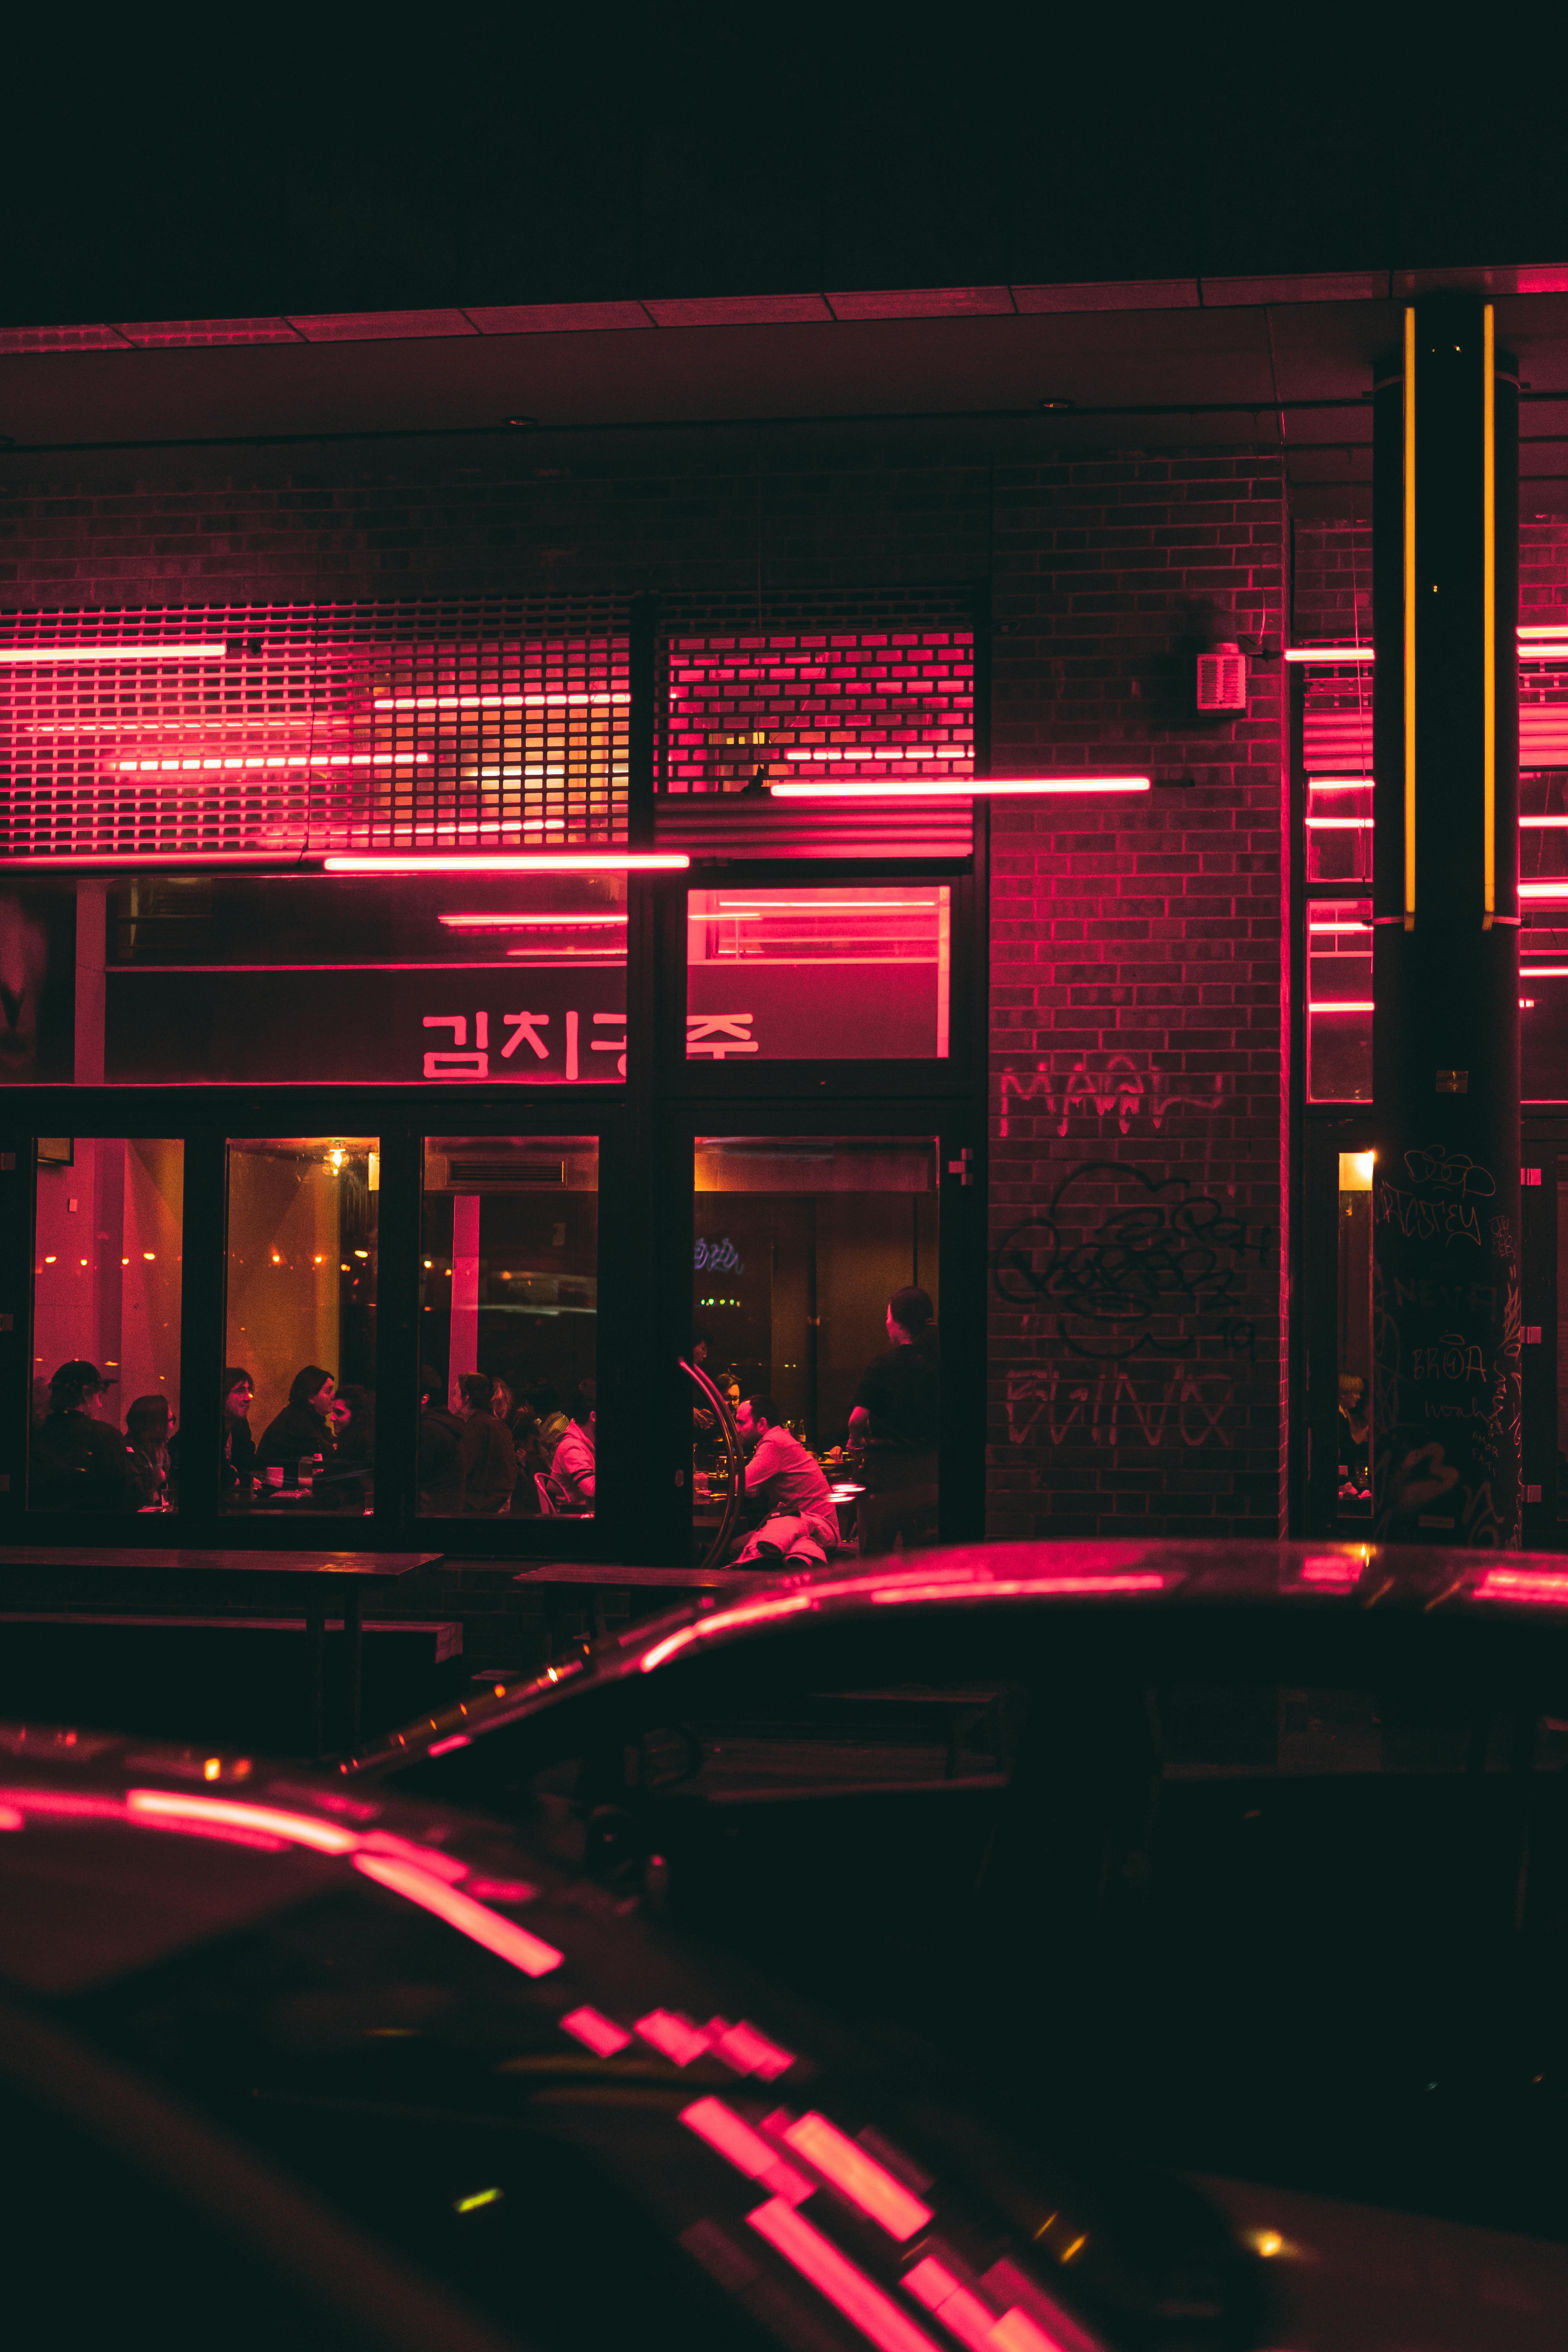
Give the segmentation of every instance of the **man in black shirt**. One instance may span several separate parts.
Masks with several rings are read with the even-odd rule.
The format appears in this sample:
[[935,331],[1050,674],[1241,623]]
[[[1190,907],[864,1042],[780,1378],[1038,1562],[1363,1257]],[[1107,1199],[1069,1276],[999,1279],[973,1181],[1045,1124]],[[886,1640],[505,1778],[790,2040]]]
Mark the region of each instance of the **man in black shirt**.
[[50,1380],[48,1413],[34,1430],[28,1501],[36,1510],[125,1511],[135,1507],[127,1442],[117,1430],[93,1416],[111,1384],[93,1364],[82,1359],[63,1363]]
[[849,1419],[848,1448],[858,1459],[866,1489],[858,1515],[860,1552],[865,1557],[935,1537],[936,1522],[939,1375],[938,1339],[931,1297],[924,1290],[911,1286],[896,1292],[888,1306],[886,1323],[889,1347],[868,1365],[858,1386]]

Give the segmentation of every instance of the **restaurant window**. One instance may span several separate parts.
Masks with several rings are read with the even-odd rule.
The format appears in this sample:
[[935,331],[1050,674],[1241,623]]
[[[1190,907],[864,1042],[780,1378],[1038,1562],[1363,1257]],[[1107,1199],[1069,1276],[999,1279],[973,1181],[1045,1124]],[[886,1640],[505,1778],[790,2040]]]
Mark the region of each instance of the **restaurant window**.
[[172,1511],[178,1501],[177,1449],[171,1453],[180,1412],[184,1147],[178,1139],[79,1138],[39,1139],[37,1155],[29,1506],[34,1511]]
[[1309,1099],[1369,1101],[1372,1092],[1373,1021],[1373,933],[1371,899],[1317,898],[1308,902],[1308,1034]]
[[598,1147],[595,1139],[447,1136],[426,1141],[421,1259],[418,1510],[426,1517],[590,1517],[595,1508],[598,1230]]
[[693,1061],[946,1058],[949,1052],[951,890],[942,884],[869,886],[851,885],[765,890],[738,886],[688,894],[687,1055]]
[[379,1143],[375,1138],[320,1137],[229,1140],[227,1162],[227,1258],[220,1508],[227,1512],[366,1513],[374,1504]]
[[[695,1237],[692,1306],[696,1359],[734,1404],[758,1395],[771,1400],[777,1421],[819,1461],[836,1488],[837,1533],[868,1555],[933,1538],[937,1528],[940,1273],[936,1145],[931,1138],[699,1138],[695,1150]],[[698,1523],[712,1512],[721,1463],[710,1431],[698,1425]],[[889,1332],[889,1302],[906,1321]]]
[[121,886],[110,895],[105,993],[105,1075],[110,1082],[356,1082],[559,1086],[617,1084],[625,1077],[626,906],[624,875],[237,878],[220,875],[197,878],[144,877]]

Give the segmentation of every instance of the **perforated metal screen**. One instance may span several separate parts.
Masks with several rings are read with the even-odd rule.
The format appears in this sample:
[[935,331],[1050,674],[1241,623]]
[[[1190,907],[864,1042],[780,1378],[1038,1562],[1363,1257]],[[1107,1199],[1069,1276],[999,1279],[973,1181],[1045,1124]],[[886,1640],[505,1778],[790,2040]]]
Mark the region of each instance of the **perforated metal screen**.
[[[1373,774],[1373,665],[1313,666],[1307,670],[1304,695],[1304,759],[1308,776]],[[1568,664],[1561,658],[1524,657],[1520,662],[1520,761],[1523,770],[1568,767]]]
[[0,856],[113,856],[607,845],[625,842],[630,695],[626,637],[612,627],[540,635],[524,604],[502,602],[181,607],[159,611],[28,614],[0,616]]

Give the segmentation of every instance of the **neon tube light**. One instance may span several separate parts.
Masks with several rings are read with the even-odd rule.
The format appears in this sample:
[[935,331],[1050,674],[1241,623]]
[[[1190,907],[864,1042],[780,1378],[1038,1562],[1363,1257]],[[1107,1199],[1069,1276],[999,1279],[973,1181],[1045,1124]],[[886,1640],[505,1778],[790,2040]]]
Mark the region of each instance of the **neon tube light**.
[[627,914],[573,915],[526,915],[477,914],[440,914],[437,922],[445,928],[514,930],[536,928],[567,928],[581,929],[625,926],[628,920]]
[[750,2225],[881,2352],[936,2352],[931,2338],[898,2308],[888,2295],[784,2200],[775,2197],[747,2216]]
[[484,1905],[415,1866],[390,1858],[361,1852],[353,1856],[353,1866],[373,1880],[437,1916],[472,1940],[531,1978],[542,1977],[561,1965],[564,1955],[542,1939],[499,1916]]
[[416,710],[463,709],[578,707],[629,704],[632,698],[629,691],[602,692],[503,693],[374,698],[371,707],[377,709]]
[[1370,932],[1373,927],[1369,921],[1358,919],[1341,921],[1323,921],[1309,922],[1309,932],[1315,934],[1322,933],[1336,934],[1346,932]]
[[1373,1001],[1363,1001],[1309,1002],[1307,1008],[1309,1013],[1371,1013],[1375,1010]]
[[91,852],[26,854],[0,858],[0,871],[28,870],[93,873],[156,871],[194,872],[227,867],[258,869],[277,869],[299,864],[306,856],[303,843],[294,846],[256,851],[219,850],[118,852],[96,854]]
[[120,772],[170,772],[255,770],[313,769],[351,766],[401,766],[429,763],[433,754],[418,751],[386,752],[169,757],[123,759],[114,763]]
[[1568,878],[1558,881],[1534,882],[1520,882],[1519,888],[1521,898],[1558,899],[1568,898]]
[[1568,829],[1568,814],[1546,814],[1542,815],[1521,815],[1518,821],[1521,829]]
[[1307,665],[1335,665],[1350,663],[1370,663],[1375,659],[1375,651],[1372,646],[1353,645],[1331,646],[1325,645],[1287,648],[1283,657],[1287,663]]
[[[844,910],[879,911],[885,908],[934,910],[938,901],[862,898],[798,900],[757,898],[747,900],[721,899],[719,912],[727,917],[738,917],[743,910],[817,912]],[[698,922],[716,918],[693,912],[689,919]]]
[[782,2137],[837,2189],[899,2242],[905,2242],[932,2220],[933,2214],[900,2180],[820,2114],[811,2111],[786,2126]]
[[1370,776],[1355,777],[1309,778],[1309,791],[1372,790],[1375,780]]
[[1371,816],[1347,817],[1316,817],[1309,814],[1303,821],[1309,829],[1369,830],[1373,828],[1374,821]]
[[1143,793],[1152,788],[1149,776],[1089,776],[1005,779],[974,778],[879,780],[864,778],[780,782],[770,785],[772,798],[828,797],[961,798],[1041,794],[1076,794]]
[[1539,979],[1548,977],[1568,977],[1568,965],[1540,967],[1521,967],[1521,977],[1524,979]]
[[1568,621],[1543,625],[1520,625],[1516,631],[1517,637],[1521,643],[1551,640],[1557,643],[1568,643]]
[[132,1820],[192,1822],[268,1834],[326,1854],[340,1855],[354,1852],[361,1842],[355,1833],[291,1811],[240,1801],[143,1789],[128,1790],[125,1809]]
[[710,2095],[696,2102],[682,2112],[679,2120],[748,2178],[759,2181],[792,2206],[798,2206],[814,2193],[816,2186],[783,2159],[770,2145],[722,2101]]
[[330,873],[466,873],[683,871],[690,866],[685,854],[626,852],[434,852],[333,853],[322,858],[323,870]]
[[37,646],[0,648],[0,664],[16,665],[152,662],[226,658],[228,647],[222,642],[184,644],[169,643],[135,646]]

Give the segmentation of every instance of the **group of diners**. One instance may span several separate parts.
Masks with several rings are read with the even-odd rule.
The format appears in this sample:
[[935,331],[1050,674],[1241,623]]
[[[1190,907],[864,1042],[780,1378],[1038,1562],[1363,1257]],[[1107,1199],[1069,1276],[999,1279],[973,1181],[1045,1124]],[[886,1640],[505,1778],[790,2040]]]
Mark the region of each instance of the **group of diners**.
[[[940,1387],[938,1337],[931,1297],[922,1289],[910,1286],[893,1294],[885,1315],[889,1346],[865,1369],[850,1411],[843,1458],[859,1496],[853,1538],[841,1529],[837,1507],[824,1464],[791,1432],[770,1394],[742,1395],[733,1413],[744,1462],[742,1532],[733,1548],[734,1565],[766,1568],[784,1559],[813,1567],[851,1546],[863,1557],[890,1547],[892,1540],[918,1539],[934,1523]],[[707,1353],[707,1334],[698,1334],[698,1361]]]
[[520,1400],[501,1380],[476,1371],[458,1375],[449,1387],[433,1368],[421,1370],[418,1472],[419,1510],[425,1516],[590,1516],[595,1510],[595,1387],[592,1379],[580,1380],[565,1402],[554,1387],[539,1387]]
[[125,1411],[123,1428],[103,1415],[115,1379],[87,1360],[71,1359],[58,1367],[35,1407],[29,1456],[29,1502],[35,1509],[130,1513],[174,1508],[178,1481],[178,1443],[169,1399],[157,1391],[133,1399]]

